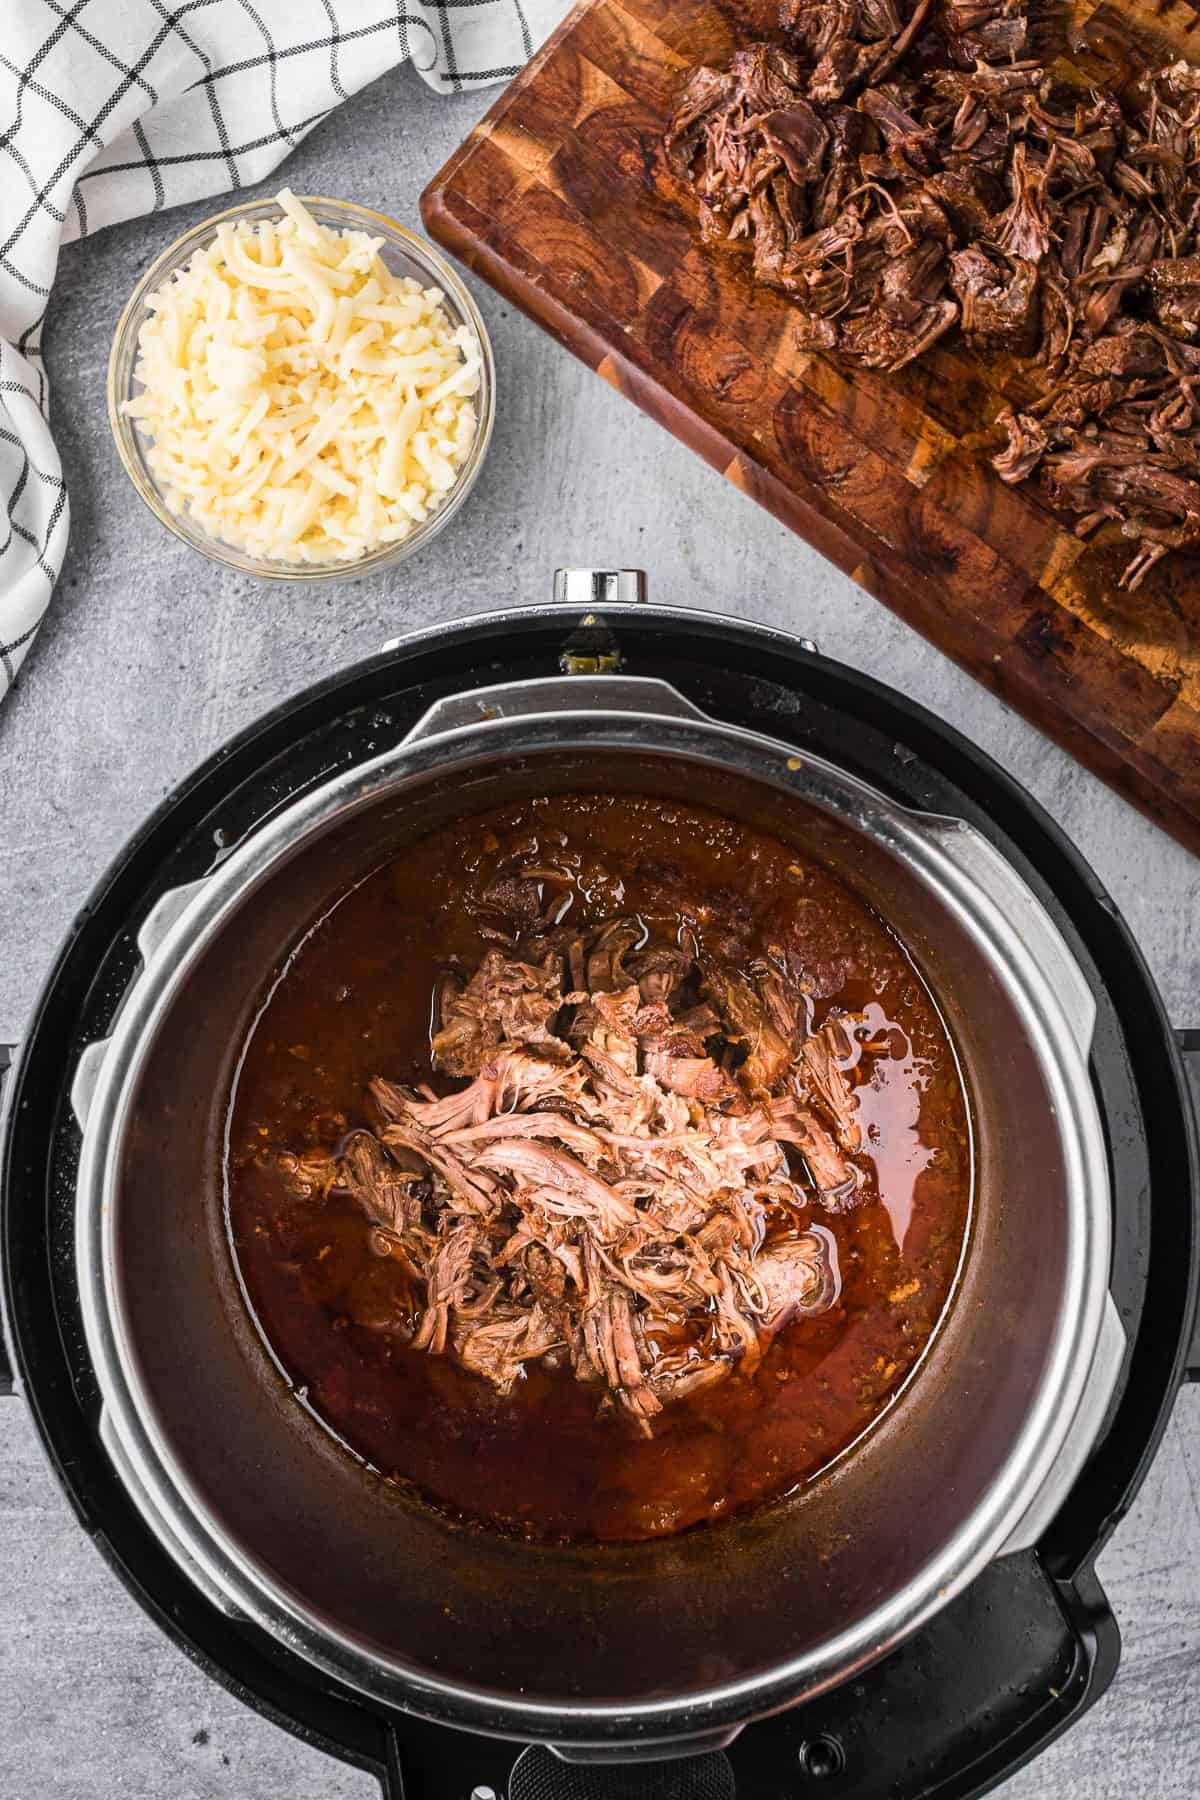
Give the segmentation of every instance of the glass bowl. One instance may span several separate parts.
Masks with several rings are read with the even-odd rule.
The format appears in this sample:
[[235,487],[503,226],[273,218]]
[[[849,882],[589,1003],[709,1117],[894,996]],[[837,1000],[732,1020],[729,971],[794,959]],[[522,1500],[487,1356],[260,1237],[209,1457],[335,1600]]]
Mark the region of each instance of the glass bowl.
[[126,305],[117,326],[108,365],[107,398],[110,424],[122,464],[140,497],[170,531],[207,557],[232,569],[261,578],[298,582],[346,580],[391,567],[418,552],[452,520],[476,481],[490,441],[494,417],[495,368],[485,324],[469,292],[449,263],[433,246],[384,215],[352,203],[318,197],[299,196],[319,223],[338,230],[358,229],[383,240],[379,253],[389,270],[443,291],[443,308],[453,328],[469,325],[480,346],[480,385],[474,400],[477,416],[476,437],[444,502],[404,538],[346,562],[292,563],[253,556],[202,531],[190,517],[173,511],[147,461],[148,436],[121,408],[142,389],[134,374],[139,329],[148,315],[147,299],[215,237],[218,225],[284,216],[274,197],[243,203],[205,220],[172,243],[143,274]]

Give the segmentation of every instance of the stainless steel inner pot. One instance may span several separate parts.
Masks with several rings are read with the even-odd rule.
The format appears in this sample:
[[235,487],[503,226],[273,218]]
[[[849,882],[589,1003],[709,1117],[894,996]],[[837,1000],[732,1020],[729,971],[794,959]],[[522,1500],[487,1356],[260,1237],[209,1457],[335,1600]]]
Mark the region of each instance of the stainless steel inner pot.
[[[141,930],[144,965],[107,1040],[84,1053],[74,1088],[83,1137],[76,1249],[88,1344],[103,1394],[103,1435],[119,1474],[164,1545],[219,1606],[268,1630],[326,1671],[388,1702],[480,1730],[548,1740],[572,1755],[663,1753],[731,1736],[739,1724],[842,1680],[882,1654],[961,1589],[990,1558],[1035,1541],[1088,1455],[1124,1346],[1107,1290],[1110,1214],[1106,1153],[1088,1074],[1092,998],[1058,931],[1011,867],[963,822],[905,811],[829,762],[706,717],[664,683],[613,676],[555,678],[481,690],[440,702],[400,746],[334,779],[264,824],[204,880],[161,901]],[[268,979],[308,925],[354,880],[440,823],[533,793],[573,788],[636,791],[701,802],[754,823],[823,858],[890,921],[923,969],[958,1046],[971,1092],[977,1173],[973,1239],[955,1300],[922,1369],[864,1442],[827,1476],[776,1508],[656,1544],[585,1548],[534,1546],[452,1526],[363,1471],[297,1403],[246,1315],[230,1260],[223,1221],[222,1140],[233,1065]]]

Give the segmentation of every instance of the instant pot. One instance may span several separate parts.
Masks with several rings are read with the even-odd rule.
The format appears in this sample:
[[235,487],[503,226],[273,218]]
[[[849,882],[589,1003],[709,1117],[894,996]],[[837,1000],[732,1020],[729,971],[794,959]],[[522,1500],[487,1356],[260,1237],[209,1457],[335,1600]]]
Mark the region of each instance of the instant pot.
[[[575,571],[556,604],[470,620],[407,639],[282,707],[220,752],[169,798],[126,849],[74,925],[7,1081],[2,1250],[12,1366],[82,1523],[162,1625],[240,1696],[315,1743],[377,1772],[391,1795],[779,1793],[781,1781],[842,1797],[982,1793],[1079,1716],[1115,1673],[1119,1634],[1093,1570],[1096,1555],[1138,1488],[1193,1354],[1198,1255],[1196,1134],[1186,1075],[1200,1036],[1173,1034],[1137,949],[1093,874],[1029,797],[961,738],[898,695],[820,656],[812,644],[711,614],[638,605],[632,576]],[[968,1068],[979,1148],[980,1200],[967,1278],[921,1381],[840,1471],[781,1509],[657,1545],[549,1552],[452,1529],[389,1494],[311,1427],[310,1436],[223,1283],[217,1208],[192,1203],[196,1184],[218,1194],[216,1107],[239,1028],[263,978],[333,880],[439,820],[549,785],[638,787],[697,798],[786,834],[790,822],[902,929],[942,1004]]]

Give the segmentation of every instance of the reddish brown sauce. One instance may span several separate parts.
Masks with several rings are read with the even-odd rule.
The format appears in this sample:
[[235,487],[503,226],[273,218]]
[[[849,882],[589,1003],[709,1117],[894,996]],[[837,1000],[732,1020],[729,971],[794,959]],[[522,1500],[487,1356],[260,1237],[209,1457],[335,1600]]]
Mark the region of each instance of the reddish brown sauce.
[[[228,1195],[231,1242],[260,1329],[304,1402],[363,1460],[453,1514],[540,1537],[626,1539],[661,1535],[777,1498],[817,1476],[872,1424],[916,1366],[950,1298],[970,1222],[971,1157],[967,1107],[953,1051],[931,996],[900,942],[863,901],[825,868],[778,841],[708,811],[627,796],[570,795],[531,801],[441,830],[349,892],[299,944],[270,989],[246,1047],[229,1113]],[[581,923],[634,912],[659,929],[688,921],[715,952],[742,962],[777,944],[802,956],[815,1028],[832,1012],[861,1015],[855,1043],[871,1042],[854,1073],[872,1184],[868,1202],[846,1216],[815,1215],[836,1236],[842,1293],[829,1312],[785,1326],[751,1379],[736,1375],[665,1410],[650,1440],[634,1437],[618,1417],[597,1415],[596,1393],[566,1372],[534,1362],[508,1398],[448,1359],[409,1350],[395,1326],[404,1298],[394,1264],[370,1251],[371,1224],[347,1197],[298,1198],[281,1179],[275,1153],[309,1144],[331,1147],[365,1118],[363,1092],[371,1076],[428,1082],[431,993],[437,973],[454,955],[473,968],[486,946],[478,931],[479,896],[500,873],[536,862],[569,869],[562,907]]]

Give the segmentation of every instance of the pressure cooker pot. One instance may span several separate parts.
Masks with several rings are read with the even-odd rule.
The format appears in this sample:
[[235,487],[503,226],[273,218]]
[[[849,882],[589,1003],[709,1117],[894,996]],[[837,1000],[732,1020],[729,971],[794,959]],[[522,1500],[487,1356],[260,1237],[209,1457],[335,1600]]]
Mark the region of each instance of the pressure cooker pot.
[[[76,1199],[76,1267],[87,1345],[101,1392],[101,1437],[131,1500],[180,1569],[233,1620],[251,1620],[338,1682],[438,1721],[549,1743],[573,1757],[673,1755],[730,1739],[744,1723],[843,1681],[889,1651],[1003,1553],[1034,1544],[1078,1474],[1100,1429],[1126,1342],[1108,1291],[1111,1221],[1108,1157],[1087,1067],[1096,1003],[1066,941],[1015,867],[963,820],[907,809],[830,759],[710,717],[668,683],[568,661],[576,671],[479,687],[438,700],[402,742],[344,768],[260,824],[202,879],[164,895],[140,926],[141,967],[106,1037],[81,1056],[72,1095],[83,1136]],[[223,1180],[224,1129],[236,1064],[266,985],[312,922],[363,876],[439,826],[524,797],[583,789],[699,801],[818,857],[892,925],[919,967],[953,1036],[970,1098],[975,1182],[971,1239],[953,1300],[919,1370],[863,1441],[821,1477],[779,1505],[649,1543],[553,1545],[464,1528],[361,1466],[298,1400],[254,1324],[229,1250]]]

